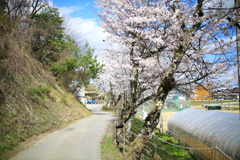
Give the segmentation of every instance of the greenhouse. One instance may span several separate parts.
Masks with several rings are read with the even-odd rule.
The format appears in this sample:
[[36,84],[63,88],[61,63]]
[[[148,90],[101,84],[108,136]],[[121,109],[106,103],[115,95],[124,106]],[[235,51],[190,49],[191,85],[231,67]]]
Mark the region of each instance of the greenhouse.
[[230,159],[235,160],[240,160],[240,118],[238,113],[229,113],[214,111],[208,111],[197,109],[192,108],[188,108],[177,113],[170,118],[168,122],[168,133],[173,136],[184,144],[189,147],[190,151],[199,156],[203,159],[209,159],[226,160]]

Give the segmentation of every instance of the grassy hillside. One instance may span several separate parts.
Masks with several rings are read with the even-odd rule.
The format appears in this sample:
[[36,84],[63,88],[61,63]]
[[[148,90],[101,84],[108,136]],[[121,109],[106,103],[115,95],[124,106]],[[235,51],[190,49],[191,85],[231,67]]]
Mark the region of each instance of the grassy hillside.
[[[0,159],[2,159],[4,153],[14,148],[21,142],[32,136],[49,130],[77,119],[85,117],[91,114],[88,109],[79,102],[74,96],[67,92],[65,88],[59,86],[50,73],[42,69],[41,68],[41,64],[33,61],[30,59],[24,63],[27,65],[31,62],[35,63],[28,69],[19,62],[15,65],[21,65],[15,70],[11,69],[1,78],[0,89],[0,94],[1,98],[0,105]],[[23,72],[24,69],[28,72]]]

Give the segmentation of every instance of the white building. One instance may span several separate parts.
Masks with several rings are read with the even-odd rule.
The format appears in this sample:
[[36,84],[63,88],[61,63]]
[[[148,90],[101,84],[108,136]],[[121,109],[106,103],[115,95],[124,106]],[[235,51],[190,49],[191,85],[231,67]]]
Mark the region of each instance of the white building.
[[87,101],[85,94],[85,86],[83,84],[82,85],[80,81],[76,80],[71,80],[73,81],[69,81],[68,86],[71,93],[75,94],[76,98],[78,98],[81,103],[82,101],[82,104],[86,105]]

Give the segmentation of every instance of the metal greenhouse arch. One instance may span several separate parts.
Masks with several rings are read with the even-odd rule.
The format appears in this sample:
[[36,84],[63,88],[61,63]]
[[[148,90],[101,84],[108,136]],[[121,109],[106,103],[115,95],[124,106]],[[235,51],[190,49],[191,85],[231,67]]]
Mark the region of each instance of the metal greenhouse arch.
[[197,109],[192,108],[188,108],[177,113],[170,118],[168,122],[168,132],[177,139],[186,145],[196,149],[190,150],[199,156],[204,159],[214,159],[223,160],[227,159],[240,160],[240,115],[236,113],[230,113],[214,111],[208,111]]

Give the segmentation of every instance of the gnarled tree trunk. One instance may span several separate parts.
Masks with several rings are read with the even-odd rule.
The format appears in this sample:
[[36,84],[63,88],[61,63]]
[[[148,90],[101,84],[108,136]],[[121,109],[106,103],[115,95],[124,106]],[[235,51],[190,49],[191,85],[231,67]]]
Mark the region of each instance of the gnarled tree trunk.
[[171,75],[170,77],[166,77],[162,82],[158,89],[155,100],[154,99],[153,107],[146,118],[143,126],[141,132],[130,145],[129,150],[127,154],[124,158],[124,160],[136,160],[140,159],[142,151],[143,151],[150,139],[151,135],[150,135],[159,123],[159,119],[162,108],[163,109],[166,98],[168,94],[173,88],[175,86],[175,82],[173,77]]
[[136,110],[136,105],[131,106],[131,104],[127,104],[126,107],[125,105],[118,118],[118,120],[116,126],[116,136],[115,138],[117,146],[121,152],[122,150],[123,152],[123,137],[125,125],[136,113],[135,108]]

